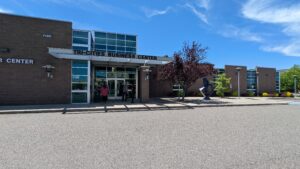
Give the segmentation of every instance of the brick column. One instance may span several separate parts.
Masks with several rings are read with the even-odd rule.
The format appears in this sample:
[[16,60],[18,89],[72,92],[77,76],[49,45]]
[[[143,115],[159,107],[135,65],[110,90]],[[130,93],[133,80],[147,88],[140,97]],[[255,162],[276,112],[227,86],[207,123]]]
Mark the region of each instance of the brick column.
[[[140,85],[139,83],[140,89],[140,96],[141,102],[145,102],[149,101],[149,76],[150,78],[149,74],[150,72],[146,71],[150,69],[150,67],[145,66],[141,66],[139,70],[140,71],[139,74],[140,74],[139,78],[141,79],[139,79]],[[148,77],[147,79],[147,75],[148,73]]]

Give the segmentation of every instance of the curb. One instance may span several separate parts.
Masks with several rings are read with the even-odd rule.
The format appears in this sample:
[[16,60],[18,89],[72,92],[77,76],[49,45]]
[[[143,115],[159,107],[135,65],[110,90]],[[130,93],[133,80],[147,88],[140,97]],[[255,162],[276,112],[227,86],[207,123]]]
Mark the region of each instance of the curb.
[[118,112],[139,111],[143,111],[141,110],[147,111],[168,110],[181,110],[197,108],[206,107],[231,107],[252,106],[261,106],[282,105],[292,105],[289,103],[263,103],[259,104],[223,104],[215,105],[217,104],[207,105],[193,105],[173,106],[163,106],[151,107],[147,106],[143,107],[135,107],[131,108],[126,106],[127,107],[117,108],[110,108],[106,109],[105,107],[101,108],[65,108],[45,109],[38,109],[18,110],[0,110],[0,114],[23,114],[44,113],[59,113],[66,114],[69,112],[100,112],[98,113],[103,112],[103,113],[108,112]]

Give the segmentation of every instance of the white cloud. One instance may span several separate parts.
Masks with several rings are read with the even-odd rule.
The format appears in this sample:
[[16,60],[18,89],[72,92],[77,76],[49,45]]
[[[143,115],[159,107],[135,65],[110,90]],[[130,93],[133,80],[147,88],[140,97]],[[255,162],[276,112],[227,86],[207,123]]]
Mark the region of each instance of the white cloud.
[[163,10],[151,9],[144,7],[141,8],[143,12],[144,12],[146,17],[149,18],[160,15],[164,15],[168,13],[172,8],[171,7],[167,7],[167,8]]
[[203,8],[207,10],[209,10],[210,6],[210,0],[196,0],[196,2],[195,2],[197,5],[198,6],[201,8]]
[[10,10],[0,7],[0,13],[14,13],[12,12],[14,11]]
[[208,24],[208,20],[206,15],[198,10],[197,11],[196,7],[188,3],[186,3],[185,6],[189,8],[197,17],[205,23]]
[[243,6],[242,11],[243,15],[248,18],[262,22],[271,23],[289,23],[300,22],[300,4],[294,4],[289,6],[283,7],[275,1],[273,0],[248,0],[248,2]]
[[300,3],[295,4],[291,4],[291,3],[287,5],[282,2],[278,3],[280,1],[272,0],[249,0],[242,6],[242,12],[243,16],[249,19],[257,21],[264,23],[268,23],[283,27],[282,31],[286,36],[289,42],[283,42],[280,44],[272,44],[272,41],[264,45],[261,49],[265,51],[272,52],[278,52],[288,56],[296,56],[300,57]]
[[251,32],[246,28],[239,28],[232,25],[228,25],[224,27],[222,31],[219,31],[219,33],[225,37],[232,38],[241,39],[247,41],[258,42],[262,42],[264,41],[262,37],[257,34]]

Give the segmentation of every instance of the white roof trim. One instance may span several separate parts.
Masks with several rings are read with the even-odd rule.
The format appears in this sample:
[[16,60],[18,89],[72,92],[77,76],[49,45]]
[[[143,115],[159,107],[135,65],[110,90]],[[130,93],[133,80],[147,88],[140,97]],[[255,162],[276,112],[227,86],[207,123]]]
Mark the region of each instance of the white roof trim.
[[98,61],[102,62],[106,62],[125,63],[141,64],[156,65],[163,65],[169,63],[169,61],[153,60],[140,59],[130,58],[111,57],[103,56],[84,55],[77,55],[73,53],[73,50],[69,49],[51,48],[49,48],[49,54],[57,58],[62,59],[82,60]]

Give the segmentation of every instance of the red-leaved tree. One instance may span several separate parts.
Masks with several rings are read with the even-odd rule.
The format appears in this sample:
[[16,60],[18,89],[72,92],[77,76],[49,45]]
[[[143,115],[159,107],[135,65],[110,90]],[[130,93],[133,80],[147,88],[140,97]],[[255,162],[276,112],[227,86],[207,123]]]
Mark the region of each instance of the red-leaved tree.
[[184,101],[184,95],[188,93],[188,88],[194,83],[195,83],[197,79],[202,78],[214,72],[214,69],[212,64],[206,63],[204,61],[206,58],[207,48],[203,48],[202,45],[194,41],[192,44],[186,43],[184,43],[184,45],[181,51],[177,52],[175,52],[173,56],[173,60],[169,63],[165,65],[160,68],[160,76],[161,80],[167,80],[171,82],[173,84],[180,84],[183,86],[184,92],[183,99]]

